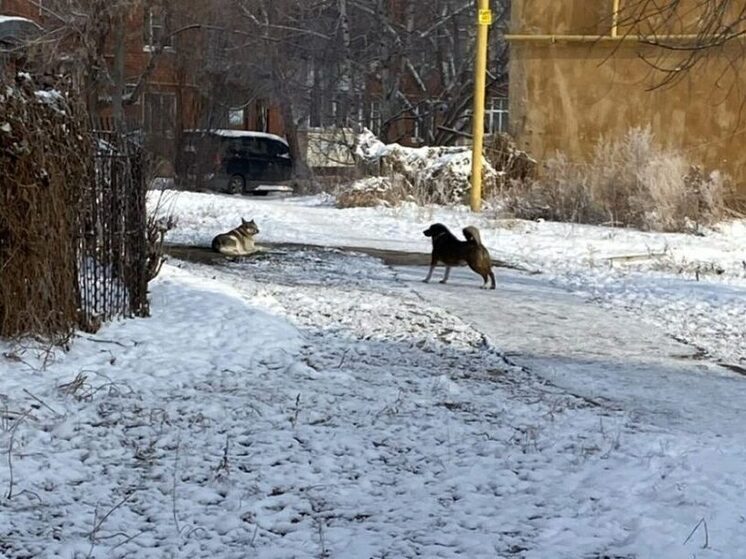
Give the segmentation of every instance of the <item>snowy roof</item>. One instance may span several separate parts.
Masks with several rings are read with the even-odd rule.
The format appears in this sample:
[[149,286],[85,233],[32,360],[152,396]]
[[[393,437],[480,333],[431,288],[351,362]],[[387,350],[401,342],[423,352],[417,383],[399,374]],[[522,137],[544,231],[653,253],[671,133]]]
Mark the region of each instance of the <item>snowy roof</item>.
[[244,138],[249,137],[269,139],[281,142],[287,145],[287,141],[279,136],[272,134],[255,131],[238,130],[228,129],[194,129],[190,130],[185,130],[186,133],[211,134],[227,138]]

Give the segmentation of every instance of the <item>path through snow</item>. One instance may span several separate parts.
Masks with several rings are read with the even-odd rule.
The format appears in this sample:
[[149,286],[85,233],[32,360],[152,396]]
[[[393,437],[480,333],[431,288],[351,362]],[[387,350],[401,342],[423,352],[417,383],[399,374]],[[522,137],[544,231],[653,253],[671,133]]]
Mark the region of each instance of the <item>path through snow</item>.
[[[498,292],[475,290],[475,278],[458,273],[450,286],[420,284],[424,269],[390,269],[374,259],[328,250],[301,250],[237,261],[220,268],[183,262],[183,271],[168,265],[153,287],[154,318],[109,325],[92,340],[80,339],[44,372],[32,370],[32,356],[18,348],[2,348],[18,360],[4,360],[2,443],[7,450],[12,437],[13,498],[0,500],[0,552],[7,557],[91,557],[444,558],[598,559],[602,557],[671,558],[733,558],[746,546],[742,502],[746,446],[733,421],[720,426],[719,398],[693,385],[687,401],[698,410],[713,409],[700,423],[665,396],[678,380],[666,377],[669,356],[687,350],[670,341],[661,348],[661,365],[646,353],[665,338],[619,314],[602,315],[616,339],[630,344],[627,353],[611,352],[618,345],[589,341],[606,335],[594,326],[604,311],[555,290],[537,278],[501,273]],[[725,375],[714,380],[730,384],[732,405],[744,402],[738,378]],[[512,366],[485,340],[485,333],[523,367]],[[709,527],[706,550],[702,529],[686,540],[702,517]],[[0,488],[10,487],[9,470],[0,468]],[[81,372],[87,377],[78,389],[68,384]],[[627,358],[636,364],[629,372],[622,365]]]

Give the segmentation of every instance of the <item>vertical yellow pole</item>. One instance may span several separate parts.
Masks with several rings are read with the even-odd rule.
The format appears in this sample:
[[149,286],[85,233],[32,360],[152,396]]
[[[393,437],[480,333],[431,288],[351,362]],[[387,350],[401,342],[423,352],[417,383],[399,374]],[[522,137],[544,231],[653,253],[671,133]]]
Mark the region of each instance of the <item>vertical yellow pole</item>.
[[612,9],[613,11],[612,16],[611,37],[618,37],[619,18],[620,6],[620,0],[613,0],[612,5]]
[[474,99],[472,123],[472,133],[473,137],[472,154],[471,189],[470,203],[472,212],[479,212],[481,208],[482,190],[482,159],[484,136],[484,123],[488,30],[489,26],[492,22],[492,15],[489,5],[489,0],[478,0],[477,37],[474,82]]

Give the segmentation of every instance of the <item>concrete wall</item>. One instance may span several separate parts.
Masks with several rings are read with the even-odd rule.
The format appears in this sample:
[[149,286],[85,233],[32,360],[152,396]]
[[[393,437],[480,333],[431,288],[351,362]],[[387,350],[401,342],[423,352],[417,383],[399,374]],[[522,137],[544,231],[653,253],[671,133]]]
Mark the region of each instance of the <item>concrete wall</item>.
[[[721,169],[733,176],[740,194],[746,194],[746,65],[740,43],[719,51],[672,86],[650,90],[664,77],[648,63],[676,64],[675,55],[667,51],[662,59],[660,50],[634,42],[613,42],[585,43],[568,41],[544,42],[514,40],[511,45],[510,88],[510,107],[511,129],[519,143],[537,157],[544,158],[559,150],[575,158],[587,158],[600,136],[621,136],[630,128],[650,126],[661,144],[683,151],[692,162],[704,165],[708,170]],[[514,0],[513,34],[567,34],[606,33],[609,15],[598,14],[587,0]]]

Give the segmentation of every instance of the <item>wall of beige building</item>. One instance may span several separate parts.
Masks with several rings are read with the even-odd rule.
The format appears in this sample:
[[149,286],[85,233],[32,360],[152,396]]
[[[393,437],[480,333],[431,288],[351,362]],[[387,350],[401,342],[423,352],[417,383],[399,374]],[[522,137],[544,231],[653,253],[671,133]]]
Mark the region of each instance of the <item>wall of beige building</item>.
[[[583,42],[558,38],[539,40],[516,39],[511,41],[510,86],[510,112],[511,130],[520,144],[541,160],[560,150],[576,159],[587,159],[601,136],[621,136],[632,128],[650,126],[660,144],[682,151],[691,162],[728,173],[734,180],[740,195],[746,195],[746,64],[742,43],[714,52],[707,60],[669,86],[658,87],[664,75],[654,69],[653,64],[676,65],[675,53],[629,41]],[[514,0],[511,34],[581,35],[610,34],[611,1],[598,3],[585,0]]]

